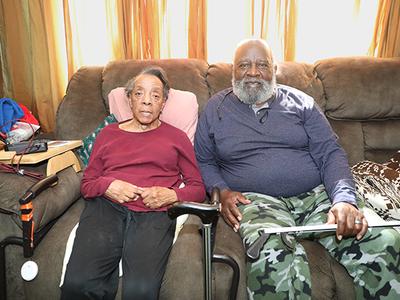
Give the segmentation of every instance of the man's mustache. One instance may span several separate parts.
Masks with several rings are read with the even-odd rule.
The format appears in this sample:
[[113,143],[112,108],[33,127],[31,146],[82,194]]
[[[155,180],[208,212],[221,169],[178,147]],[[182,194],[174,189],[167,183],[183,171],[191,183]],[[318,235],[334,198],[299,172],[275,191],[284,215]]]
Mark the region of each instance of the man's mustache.
[[259,79],[243,79],[243,83],[258,83],[262,84],[266,81]]

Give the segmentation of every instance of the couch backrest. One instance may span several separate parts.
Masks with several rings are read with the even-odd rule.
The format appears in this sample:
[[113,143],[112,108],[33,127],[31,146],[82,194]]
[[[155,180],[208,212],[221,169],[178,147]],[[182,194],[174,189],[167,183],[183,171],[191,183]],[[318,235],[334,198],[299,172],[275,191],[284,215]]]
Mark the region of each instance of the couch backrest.
[[[338,135],[340,142],[348,154],[350,165],[365,159],[381,162],[385,161],[396,151],[400,149],[400,84],[400,59],[381,59],[366,57],[349,57],[345,58],[334,58],[318,61],[314,64],[295,62],[278,63],[277,82],[298,88],[313,97],[322,109]],[[107,95],[113,88],[121,86],[147,66],[158,65],[165,69],[172,87],[193,92],[198,98],[200,113],[209,97],[219,91],[231,86],[232,64],[220,63],[209,65],[205,61],[194,59],[165,59],[163,60],[128,60],[111,62],[104,67],[84,67],[77,71],[70,80],[66,95],[58,110],[57,119],[57,138],[64,139],[82,138],[96,128],[108,113]]]
[[127,83],[128,80],[135,76],[146,67],[152,65],[157,65],[163,68],[166,73],[171,86],[175,89],[193,92],[197,96],[199,103],[205,103],[209,97],[208,87],[206,83],[206,77],[208,65],[205,61],[196,59],[165,59],[163,60],[134,60],[116,61],[108,63],[103,70],[103,78],[102,93],[107,109],[108,109],[107,97],[110,91],[116,87],[123,86]]
[[322,83],[326,100],[325,113],[339,137],[342,144],[349,156],[349,160],[352,164],[358,161],[366,159],[378,162],[384,162],[395,152],[400,149],[400,59],[380,59],[368,57],[349,57],[322,60],[315,63],[315,70]]

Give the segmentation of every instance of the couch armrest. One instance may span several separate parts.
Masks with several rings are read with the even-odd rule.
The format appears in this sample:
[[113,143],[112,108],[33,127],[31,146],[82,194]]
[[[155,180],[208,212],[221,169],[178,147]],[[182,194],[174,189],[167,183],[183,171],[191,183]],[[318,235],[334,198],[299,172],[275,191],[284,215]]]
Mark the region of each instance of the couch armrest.
[[33,200],[41,194],[45,189],[50,188],[50,186],[57,183],[58,179],[57,174],[53,174],[33,184],[25,193],[19,200],[20,206],[20,217],[22,222],[23,236],[23,247],[24,257],[30,257],[33,255],[33,251],[34,247],[37,243],[34,238],[34,233],[33,210]]
[[[214,253],[227,255],[234,259],[238,265],[240,270],[240,279],[237,294],[237,299],[247,299],[246,286],[246,259],[244,247],[240,237],[238,233],[233,231],[233,229],[226,223],[221,216],[217,226]],[[229,299],[229,288],[231,284],[233,273],[229,267],[223,264],[215,264],[216,272],[216,299]]]
[[196,216],[190,215],[182,228],[170,254],[165,274],[163,280],[160,292],[160,300],[175,299],[184,299],[203,300],[204,292],[204,281],[202,255],[202,240],[199,231],[201,224],[200,219]]
[[[33,218],[35,225],[35,232],[41,230],[47,224],[59,216],[74,202],[80,197],[80,187],[81,173],[76,173],[72,167],[68,167],[58,173],[58,184],[45,190],[33,201]],[[0,215],[1,218],[12,218],[14,225],[20,228],[22,227],[21,221],[19,215],[19,205],[18,201],[33,184],[32,180],[24,176],[6,173],[0,173],[0,211],[4,213]],[[17,230],[10,228],[4,228],[4,235],[11,234],[15,234]],[[11,227],[10,222],[6,223]]]

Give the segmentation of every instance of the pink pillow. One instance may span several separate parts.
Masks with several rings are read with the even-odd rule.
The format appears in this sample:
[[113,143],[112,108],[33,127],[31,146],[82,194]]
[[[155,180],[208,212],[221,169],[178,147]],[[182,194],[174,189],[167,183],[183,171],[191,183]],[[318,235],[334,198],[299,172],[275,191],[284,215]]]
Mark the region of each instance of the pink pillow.
[[[192,92],[177,90],[171,88],[169,92],[169,96],[166,102],[166,104],[160,116],[160,120],[180,129],[185,132],[193,144],[198,118],[198,105],[196,96]],[[108,96],[110,111],[116,118],[119,122],[127,120],[132,118],[132,113],[128,102],[128,98],[126,95],[123,87],[118,87],[111,91]]]

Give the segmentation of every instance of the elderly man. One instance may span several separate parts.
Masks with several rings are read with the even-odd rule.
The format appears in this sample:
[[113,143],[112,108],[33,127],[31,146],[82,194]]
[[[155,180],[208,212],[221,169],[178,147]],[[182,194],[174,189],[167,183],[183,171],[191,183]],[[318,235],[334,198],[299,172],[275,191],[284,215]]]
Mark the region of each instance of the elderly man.
[[[250,245],[258,238],[260,228],[283,226],[326,224],[337,224],[336,236],[313,234],[309,236],[323,245],[336,260],[343,264],[355,281],[357,299],[400,299],[400,237],[394,229],[370,230],[362,212],[358,209],[354,184],[345,153],[338,143],[337,138],[320,109],[310,96],[294,88],[276,83],[276,67],[270,47],[263,40],[246,40],[239,44],[234,55],[232,88],[221,91],[211,98],[200,118],[195,138],[195,151],[208,193],[214,187],[219,187],[221,191],[222,214],[226,222],[239,232],[246,245]],[[251,299],[310,299],[312,287],[306,254],[301,244],[272,235],[265,244],[258,260],[247,262],[247,277],[248,294]]]

